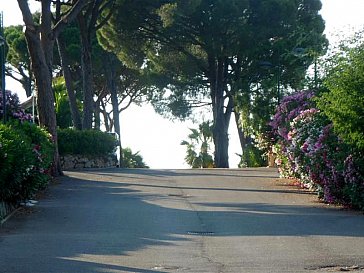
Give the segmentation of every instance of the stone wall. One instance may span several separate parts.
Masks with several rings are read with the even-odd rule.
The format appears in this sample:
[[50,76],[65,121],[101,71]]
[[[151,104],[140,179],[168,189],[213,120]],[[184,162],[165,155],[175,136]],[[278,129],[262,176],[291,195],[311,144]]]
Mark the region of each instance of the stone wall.
[[82,155],[67,155],[65,156],[61,156],[60,158],[62,170],[72,170],[76,169],[93,168],[98,168],[115,167],[118,165],[118,161],[116,156],[98,157],[89,157]]

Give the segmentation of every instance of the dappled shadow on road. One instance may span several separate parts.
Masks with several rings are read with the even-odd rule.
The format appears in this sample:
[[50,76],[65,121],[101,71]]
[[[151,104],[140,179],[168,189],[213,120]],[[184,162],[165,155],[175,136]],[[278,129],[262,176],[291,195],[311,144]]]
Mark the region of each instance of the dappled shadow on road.
[[223,191],[240,192],[265,193],[273,193],[280,194],[284,193],[289,194],[315,195],[317,195],[313,192],[303,190],[287,189],[288,190],[280,189],[250,189],[244,188],[246,189],[231,188],[213,187],[209,186],[201,187],[195,187],[177,186],[155,185],[148,184],[134,183],[124,183],[124,185],[129,187],[133,186],[140,187],[154,188],[169,189],[190,190],[194,190],[215,191],[220,191],[225,192]]
[[[102,170],[91,170],[85,171],[88,173],[99,174],[101,173],[106,176],[120,176],[120,174],[137,175],[138,177],[142,176],[146,176],[149,178],[184,177],[192,176],[196,177],[200,176],[229,177],[249,177],[253,178],[257,177],[268,178],[279,178],[278,171],[275,169],[263,167],[261,168],[255,168],[233,169],[182,169],[178,170],[170,169],[125,169],[121,168],[117,169],[113,168]],[[130,176],[130,178],[135,178],[135,176]]]
[[209,207],[211,211],[201,212],[202,216],[205,220],[208,226],[215,231],[216,236],[333,236],[364,237],[364,217],[357,214],[343,212],[343,211],[329,209],[289,205],[291,206],[260,203],[211,203],[198,203],[197,205],[205,209]]
[[[209,232],[210,236],[222,237],[245,236],[333,236],[364,237],[364,218],[351,213],[307,206],[260,203],[206,202],[194,201],[193,196],[183,196],[184,191],[213,191],[216,195],[227,191],[287,194],[297,194],[291,191],[267,189],[208,187],[187,187],[173,181],[173,171],[145,171],[141,173],[144,177],[141,182],[139,172],[122,170],[117,172],[110,171],[75,173],[61,179],[61,184],[51,189],[48,198],[41,201],[37,212],[29,217],[18,217],[7,223],[7,229],[16,228],[9,234],[0,234],[1,241],[0,254],[1,258],[0,267],[7,272],[85,272],[89,273],[108,272],[133,272],[142,273],[153,272],[162,273],[170,271],[157,268],[156,260],[168,260],[170,255],[178,255],[179,246],[193,243],[199,239],[199,232]],[[138,256],[137,251],[158,248],[159,254],[167,256],[150,258]],[[138,259],[144,259],[143,263],[149,267],[137,268],[127,264],[134,256]],[[194,172],[174,172],[180,176],[192,176]],[[247,176],[250,173],[238,173],[236,177]],[[160,175],[165,179],[153,180]],[[271,176],[271,172],[267,172],[267,177]],[[220,173],[221,179],[225,175]]]
[[[166,246],[185,239],[175,237],[167,225],[157,228],[158,222],[157,215],[163,216],[163,210],[146,204],[141,200],[152,200],[159,196],[140,193],[134,190],[128,189],[117,183],[101,182],[90,181],[76,178],[65,177],[61,179],[61,184],[51,189],[46,199],[41,201],[39,205],[30,216],[19,215],[15,217],[4,226],[8,233],[0,233],[1,246],[0,251],[0,268],[6,272],[83,272],[87,273],[106,272],[133,272],[148,273],[152,272],[163,273],[167,271],[148,268],[139,268],[124,266],[120,259],[120,255],[129,256],[128,252],[137,250],[147,246]],[[104,257],[112,256],[109,260]]]

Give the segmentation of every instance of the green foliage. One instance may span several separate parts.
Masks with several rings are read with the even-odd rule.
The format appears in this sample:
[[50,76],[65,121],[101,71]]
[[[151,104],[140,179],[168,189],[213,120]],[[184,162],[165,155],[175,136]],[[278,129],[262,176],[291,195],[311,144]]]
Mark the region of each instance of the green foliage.
[[19,130],[23,131],[30,141],[33,146],[33,151],[35,147],[37,151],[41,156],[41,158],[38,158],[42,164],[39,165],[40,168],[47,169],[50,167],[53,159],[54,145],[50,135],[45,128],[42,128],[33,123],[29,122],[13,122],[13,126]]
[[48,133],[44,130],[33,124],[26,122],[23,123],[15,122],[9,125],[0,124],[0,200],[14,202],[29,199],[37,191],[45,187],[50,180],[49,171],[51,164],[54,150]]
[[8,48],[7,57],[7,61],[11,64],[16,67],[21,66],[25,66],[26,69],[29,64],[29,55],[26,42],[25,36],[23,32],[23,26],[19,25],[17,26],[10,26],[5,28],[4,33],[7,42]]
[[[292,86],[296,87],[299,78],[304,78],[304,72],[313,61],[313,57],[308,55],[303,58],[297,58],[291,51],[299,47],[309,51],[314,51],[320,54],[326,50],[327,41],[323,35],[324,23],[318,12],[321,8],[320,0],[303,1],[261,0],[262,1],[234,0],[229,1],[219,0],[186,1],[182,0],[158,1],[128,1],[117,1],[112,18],[101,30],[98,34],[101,44],[108,50],[115,52],[119,58],[129,65],[139,67],[144,63],[145,67],[158,74],[163,75],[174,93],[184,89],[183,96],[168,96],[164,99],[174,102],[159,109],[167,112],[169,107],[173,114],[180,116],[182,110],[191,111],[188,106],[175,103],[176,97],[183,102],[190,102],[200,101],[199,94],[207,95],[206,88],[209,69],[213,69],[210,62],[216,57],[228,57],[232,66],[231,74],[227,77],[233,86],[242,79],[252,82],[250,78],[263,72],[259,70],[257,63],[261,61],[269,61],[273,67],[280,65],[282,83],[288,83]],[[181,112],[175,109],[182,105]]]
[[55,94],[55,106],[57,122],[57,126],[62,129],[68,128],[73,126],[73,124],[69,101],[66,88],[65,83],[63,78],[59,78],[54,81],[53,87]]
[[110,155],[115,153],[117,142],[115,138],[112,134],[107,133],[96,130],[85,130],[81,131],[72,129],[58,129],[58,141],[59,151],[60,155],[78,155],[101,156],[105,156]]
[[324,93],[318,101],[319,108],[332,120],[335,130],[343,140],[350,144],[355,146],[362,151],[364,151],[364,63],[364,42],[362,36],[362,43],[354,47],[342,47],[342,51],[336,54],[331,62],[332,66],[329,70],[325,82],[328,92]]
[[364,209],[364,169],[363,154],[354,147],[343,142],[334,131],[331,122],[323,112],[315,108],[313,94],[305,92],[300,92],[283,99],[282,103],[270,124],[276,136],[277,142],[273,150],[277,155],[276,163],[282,176],[294,178],[298,179],[300,183],[306,187],[317,190],[320,198],[329,203],[341,204],[355,208]]
[[[281,95],[272,83],[276,76],[282,85],[296,88],[304,77],[305,71],[313,61],[312,56],[297,58],[291,53],[294,48],[300,47],[320,53],[324,51],[327,41],[323,34],[324,22],[319,13],[321,6],[320,0],[300,0],[296,1],[280,0],[209,0],[189,1],[183,0],[149,1],[145,0],[135,1],[117,1],[111,21],[100,30],[99,39],[104,47],[113,52],[127,64],[149,70],[163,78],[163,85],[155,85],[163,95],[153,102],[159,113],[177,118],[185,119],[193,113],[192,109],[202,106],[211,106],[215,125],[219,129],[214,131],[216,165],[220,167],[228,167],[227,148],[227,135],[222,133],[227,130],[232,112],[244,111],[246,121],[251,113],[257,118],[248,124],[262,123],[267,122],[272,111],[273,102],[277,103]],[[270,85],[261,96],[254,93],[251,87],[261,85],[262,80],[251,80],[259,74],[258,69],[260,61],[268,61],[277,72],[267,76]],[[238,100],[239,94],[246,92],[243,102]],[[255,103],[253,111],[249,109]],[[260,110],[267,107],[266,111]]]
[[267,166],[267,163],[265,159],[264,161],[264,152],[262,151],[254,145],[252,144],[248,144],[250,145],[247,145],[242,155],[239,156],[241,156],[241,160],[239,164],[239,168],[250,167],[258,167]]
[[[332,121],[334,130],[339,136],[340,141],[343,142],[348,149],[347,154],[351,153],[346,159],[344,165],[341,161],[339,171],[343,170],[343,176],[344,182],[342,189],[343,202],[357,208],[364,210],[364,163],[363,159],[364,151],[364,54],[364,31],[360,31],[351,37],[341,40],[326,60],[324,65],[326,77],[324,80],[324,89],[321,95],[316,101],[319,109]],[[338,151],[334,151],[335,155]]]
[[[79,28],[78,28],[76,23],[71,23],[68,27],[63,30],[61,34],[62,38],[66,41],[66,47],[67,55],[72,66],[77,66],[80,65],[81,44],[80,43],[80,33]],[[75,69],[76,68],[72,67],[71,69]]]
[[126,168],[150,168],[144,162],[142,156],[138,153],[140,152],[135,153],[134,154],[130,148],[124,148],[122,149],[123,167]]
[[35,162],[29,141],[22,132],[13,129],[12,127],[0,124],[0,175],[0,200],[9,201],[15,201],[24,198],[21,195],[22,183],[26,178],[29,170]]
[[18,25],[16,26],[9,26],[4,29],[4,35],[6,40],[7,48],[7,54],[6,58],[9,65],[6,67],[7,73],[11,73],[13,79],[15,79],[21,83],[23,88],[26,90],[26,95],[29,96],[31,95],[31,81],[30,77],[31,71],[30,58],[25,37],[23,30],[23,26]]
[[185,160],[187,164],[194,168],[212,168],[214,165],[213,157],[212,157],[210,149],[210,145],[212,141],[212,125],[208,122],[204,122],[200,124],[198,129],[190,129],[192,133],[188,135],[189,141],[184,140],[180,144],[187,147]]

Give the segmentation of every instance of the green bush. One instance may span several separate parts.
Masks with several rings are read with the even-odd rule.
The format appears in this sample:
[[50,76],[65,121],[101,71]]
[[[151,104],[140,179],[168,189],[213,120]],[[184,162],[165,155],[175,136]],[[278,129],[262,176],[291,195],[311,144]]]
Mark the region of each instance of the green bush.
[[16,122],[12,125],[19,130],[25,133],[25,135],[29,138],[34,149],[38,150],[40,153],[38,158],[39,162],[38,166],[41,168],[48,169],[53,161],[54,149],[54,145],[52,142],[52,138],[46,129],[40,127],[35,124],[29,122],[19,123],[21,122]]
[[51,165],[53,154],[53,146],[50,140],[49,135],[46,131],[41,129],[35,125],[27,122],[22,123],[17,122],[8,125],[0,124],[0,200],[4,201],[13,202],[24,200],[31,198],[35,192],[46,186],[50,178],[48,171]]
[[344,141],[354,146],[359,150],[364,151],[364,63],[364,41],[358,46],[351,48],[349,47],[335,57],[336,63],[329,69],[327,78],[325,80],[325,84],[329,91],[325,93],[318,100],[318,106],[330,119],[333,122],[335,130]]
[[27,176],[23,183],[23,188],[25,199],[31,197],[33,193],[43,188],[47,185],[51,178],[50,174],[50,170],[52,165],[54,153],[54,145],[52,141],[51,135],[44,129],[32,123],[26,122],[23,123],[17,122],[14,125],[14,127],[21,131],[29,138],[32,149],[33,156],[35,157],[35,163],[29,171]]
[[112,134],[106,133],[96,130],[85,130],[81,131],[72,129],[58,129],[58,143],[59,151],[60,155],[76,155],[99,156],[105,156],[109,155],[114,154],[117,146],[117,143],[115,138]]
[[243,155],[241,155],[241,160],[239,164],[239,168],[250,167],[258,167],[267,166],[267,163],[263,156],[264,156],[264,152],[258,149],[255,145],[251,144],[247,145],[243,153]]
[[142,156],[138,154],[140,153],[139,152],[135,153],[134,154],[130,148],[123,148],[122,151],[123,161],[123,165],[121,165],[125,168],[149,168],[143,160]]
[[[345,163],[341,161],[341,169],[344,181],[342,190],[343,202],[364,211],[364,117],[364,32],[359,32],[351,39],[341,41],[337,49],[330,58],[326,70],[326,77],[324,81],[326,89],[316,101],[319,109],[332,121],[334,132],[339,136],[340,142],[343,142],[347,148],[347,156]],[[338,152],[334,151],[335,155]]]
[[15,201],[22,198],[20,193],[22,188],[22,183],[26,177],[28,172],[35,163],[35,159],[32,154],[30,143],[29,139],[20,132],[6,125],[0,124],[0,199],[3,201]]

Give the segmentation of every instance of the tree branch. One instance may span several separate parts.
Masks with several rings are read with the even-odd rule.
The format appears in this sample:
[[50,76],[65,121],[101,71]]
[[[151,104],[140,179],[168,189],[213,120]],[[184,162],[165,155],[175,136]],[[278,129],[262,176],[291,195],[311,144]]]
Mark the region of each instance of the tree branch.
[[104,10],[111,5],[109,13],[95,26],[96,31],[98,30],[107,23],[107,22],[111,17],[113,13],[113,9],[115,1],[116,0],[110,0],[112,1],[107,1],[99,10],[99,14],[101,15]]
[[32,31],[36,31],[37,28],[34,22],[32,14],[30,10],[29,5],[27,0],[17,0],[19,8],[20,8],[23,17],[23,21],[26,27],[27,28]]
[[[77,16],[82,10],[89,0],[75,0],[77,1],[72,7],[69,13],[64,17],[53,27],[53,31],[54,37],[57,37],[62,30],[69,24],[76,19]],[[20,1],[27,2],[26,0],[18,0],[18,2]]]

